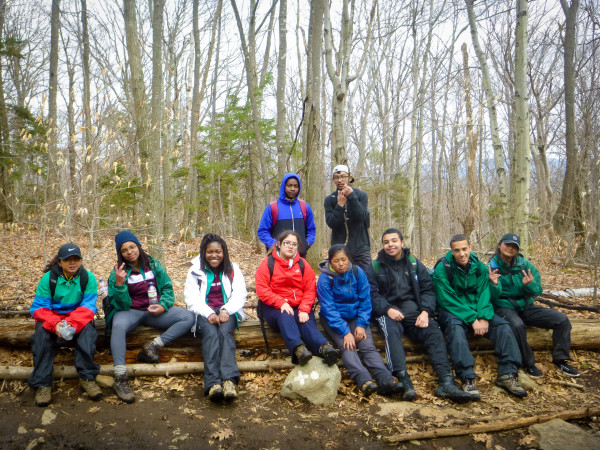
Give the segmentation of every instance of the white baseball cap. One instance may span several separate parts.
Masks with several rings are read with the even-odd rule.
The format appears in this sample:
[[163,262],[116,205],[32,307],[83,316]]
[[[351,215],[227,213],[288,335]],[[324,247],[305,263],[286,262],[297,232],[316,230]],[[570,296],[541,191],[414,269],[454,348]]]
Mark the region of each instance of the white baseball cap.
[[344,172],[348,174],[349,176],[349,181],[350,183],[354,182],[354,177],[350,175],[350,173],[349,169],[347,165],[338,165],[336,166],[335,166],[332,172],[332,178],[336,173],[343,172]]

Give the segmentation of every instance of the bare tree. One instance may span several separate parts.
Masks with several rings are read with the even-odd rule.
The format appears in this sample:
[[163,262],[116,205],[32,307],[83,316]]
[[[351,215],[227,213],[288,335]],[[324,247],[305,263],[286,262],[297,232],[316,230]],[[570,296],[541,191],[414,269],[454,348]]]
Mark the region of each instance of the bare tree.
[[287,0],[279,0],[279,49],[277,69],[277,89],[276,96],[277,118],[276,138],[278,169],[278,179],[281,179],[286,172],[286,116],[285,97],[287,76],[286,71],[287,65],[286,61],[287,53]]

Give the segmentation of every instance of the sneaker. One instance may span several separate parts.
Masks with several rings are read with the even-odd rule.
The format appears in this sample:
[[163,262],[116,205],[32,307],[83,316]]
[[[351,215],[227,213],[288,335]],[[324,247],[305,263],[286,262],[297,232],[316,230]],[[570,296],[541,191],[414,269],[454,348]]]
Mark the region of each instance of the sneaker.
[[462,387],[463,391],[471,395],[472,397],[472,401],[476,401],[480,400],[480,393],[477,387],[473,378],[466,378],[462,380]]
[[144,345],[144,346],[137,356],[137,359],[142,362],[151,363],[155,364],[160,362],[159,355],[159,347],[153,342],[155,341],[151,341]]
[[524,370],[526,374],[532,378],[538,378],[542,377],[542,373],[541,372],[536,366],[537,365],[533,365],[528,367],[527,366]]
[[379,388],[377,384],[371,380],[369,380],[364,383],[360,388],[361,391],[365,397],[367,397],[378,391]]
[[553,361],[553,363],[556,369],[560,372],[568,376],[573,377],[580,377],[580,373],[574,368],[570,365],[568,364],[566,360],[562,360],[560,361]]
[[209,388],[208,399],[214,402],[219,402],[223,400],[224,396],[223,389],[221,385],[220,384],[216,384],[214,385]]
[[303,366],[304,365],[311,359],[313,355],[312,354],[302,343],[295,348],[294,353],[299,365]]
[[37,388],[35,396],[35,403],[37,406],[44,407],[48,406],[51,401],[51,386],[42,386]]
[[475,397],[469,393],[461,390],[455,385],[454,380],[452,376],[442,378],[434,394],[438,397],[442,398],[446,398],[454,402],[459,403],[465,403],[471,401],[476,401]]
[[88,380],[80,378],[79,383],[82,390],[87,393],[88,397],[93,400],[98,400],[102,396],[102,392],[94,379]]
[[526,390],[522,388],[519,384],[517,380],[517,374],[510,373],[498,377],[495,382],[496,385],[504,389],[509,393],[514,396],[521,398],[527,396]]
[[330,343],[325,344],[319,349],[319,353],[327,365],[330,366],[334,365],[339,359],[339,353]]
[[385,383],[380,386],[377,391],[379,395],[385,396],[399,394],[404,394],[404,388],[402,384],[394,379],[391,380]]
[[395,375],[402,387],[402,399],[408,401],[412,401],[416,399],[417,395],[409,376],[405,370],[401,372],[396,372]]
[[122,375],[114,376],[114,381],[113,388],[119,399],[126,403],[132,403],[135,401],[135,397],[131,388],[129,384],[129,380],[126,374]]
[[223,384],[223,389],[224,399],[227,403],[228,402],[232,401],[238,397],[237,390],[236,392],[235,384],[230,380],[225,380]]

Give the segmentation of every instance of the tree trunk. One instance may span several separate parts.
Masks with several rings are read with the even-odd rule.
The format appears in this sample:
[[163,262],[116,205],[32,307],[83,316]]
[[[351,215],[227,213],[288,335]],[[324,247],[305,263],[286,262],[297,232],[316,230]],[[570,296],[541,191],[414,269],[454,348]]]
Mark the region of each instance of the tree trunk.
[[279,50],[277,70],[277,86],[276,97],[277,119],[276,137],[277,155],[278,179],[282,179],[286,172],[287,153],[286,148],[286,117],[285,96],[286,90],[285,88],[287,79],[286,75],[287,39],[287,0],[280,0],[279,5]]
[[515,126],[516,130],[514,166],[512,167],[511,182],[511,199],[510,203],[513,214],[512,228],[521,237],[521,252],[527,255],[529,248],[529,232],[528,228],[529,212],[530,159],[531,151],[530,142],[527,74],[527,51],[528,39],[527,35],[528,17],[528,0],[517,0],[516,12],[517,16],[516,34],[515,43],[516,47],[515,60]]
[[[10,184],[8,178],[8,168],[10,165],[12,156],[12,146],[10,140],[10,129],[8,121],[8,112],[6,106],[4,87],[3,64],[3,57],[0,55],[0,223],[12,222],[14,218],[13,212],[9,205],[7,199],[10,194]],[[0,0],[0,41],[4,40],[4,30],[6,7],[6,0]]]
[[553,225],[556,233],[565,238],[573,221],[572,212],[575,189],[578,160],[576,128],[575,79],[575,62],[577,14],[579,6],[579,0],[571,0],[570,7],[567,0],[559,0],[566,18],[565,31],[563,43],[564,49],[564,61],[563,65],[564,79],[565,112],[566,132],[566,167],[560,201],[553,218]]
[[476,159],[477,157],[477,137],[474,129],[473,118],[473,110],[471,102],[471,87],[467,46],[464,42],[461,48],[463,56],[463,70],[465,86],[465,97],[467,146],[467,189],[469,201],[469,211],[468,215],[463,222],[463,233],[469,237],[478,228],[479,206],[478,200],[479,194],[477,183]]
[[60,19],[60,0],[55,0],[52,3],[51,18],[50,54],[49,59],[49,83],[48,106],[48,181],[46,186],[47,196],[46,202],[54,200],[60,191],[59,180],[59,171],[57,163],[58,159],[58,138],[57,109],[59,49]]
[[491,83],[486,55],[481,48],[478,35],[477,27],[473,10],[474,0],[465,0],[468,16],[470,30],[473,44],[480,66],[482,73],[482,83],[486,98],[490,123],[490,129],[492,144],[494,151],[494,158],[496,173],[498,180],[498,196],[500,208],[500,216],[504,222],[504,229],[508,229],[507,216],[507,210],[508,188],[502,143],[500,139],[497,115],[496,103]]

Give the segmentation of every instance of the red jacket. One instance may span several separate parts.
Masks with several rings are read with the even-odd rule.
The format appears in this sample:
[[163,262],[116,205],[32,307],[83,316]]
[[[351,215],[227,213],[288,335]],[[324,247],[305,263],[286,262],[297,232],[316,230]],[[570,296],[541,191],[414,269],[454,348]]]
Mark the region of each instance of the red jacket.
[[298,306],[298,311],[310,313],[316,297],[316,287],[315,274],[308,262],[304,259],[304,274],[302,275],[298,262],[301,258],[297,252],[294,258],[292,266],[289,267],[290,261],[283,259],[275,252],[273,252],[273,257],[275,261],[272,278],[270,275],[268,266],[267,257],[262,261],[255,274],[255,280],[256,292],[260,300],[266,304],[274,307],[278,309],[287,301],[290,306],[294,307]]

